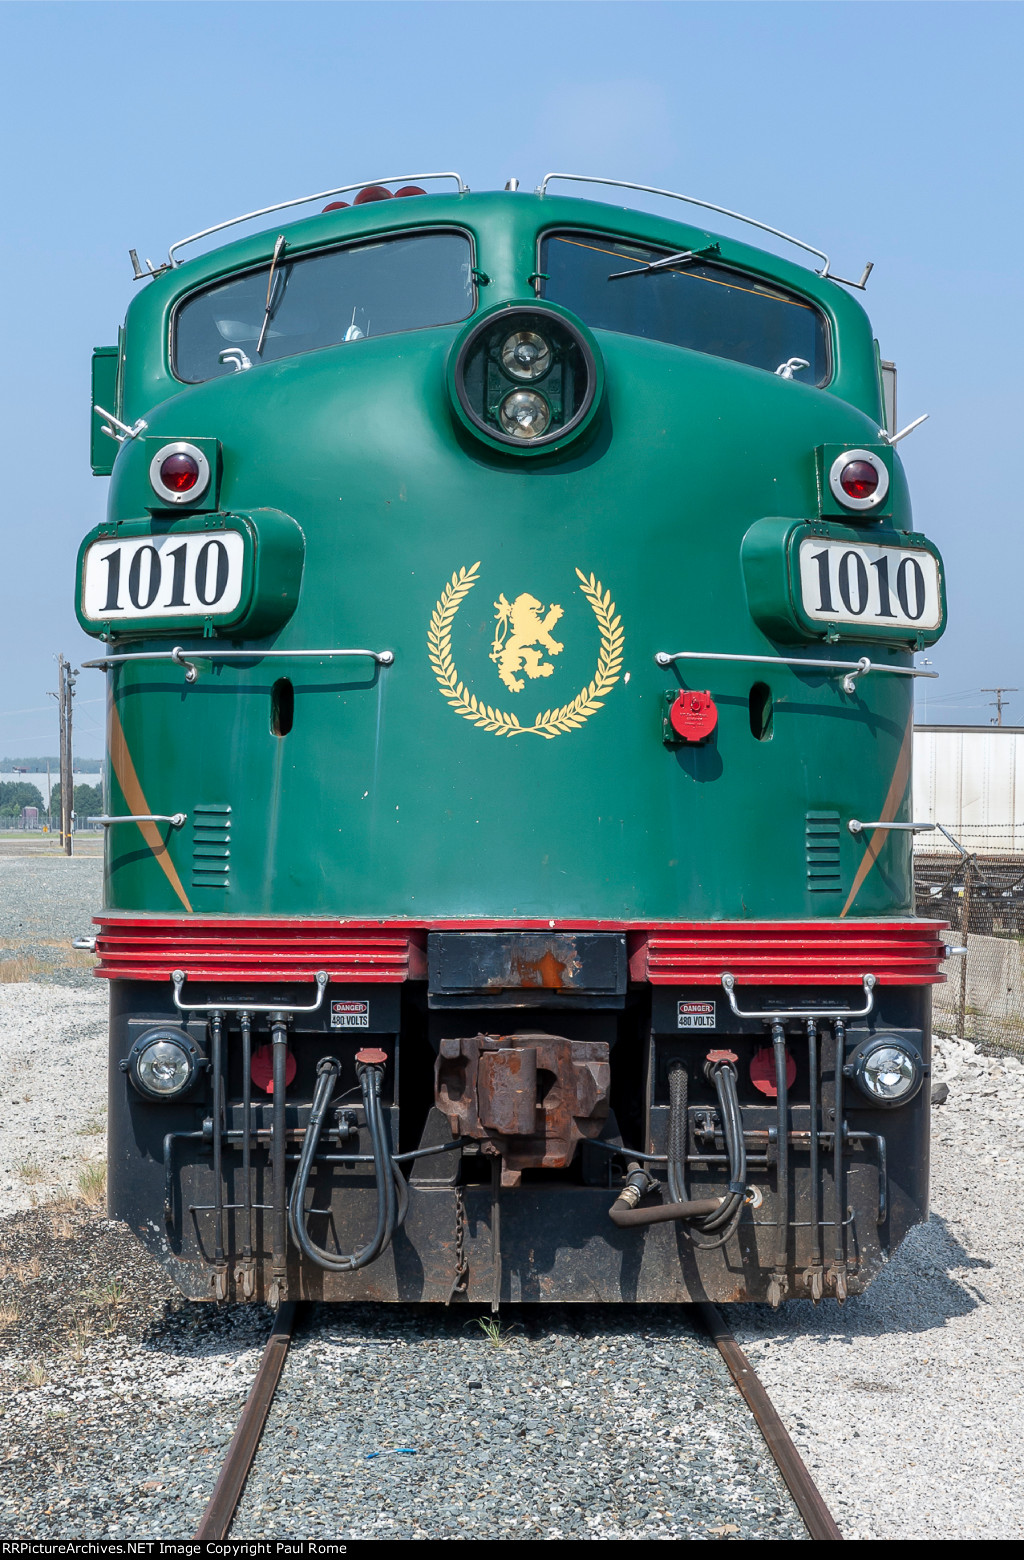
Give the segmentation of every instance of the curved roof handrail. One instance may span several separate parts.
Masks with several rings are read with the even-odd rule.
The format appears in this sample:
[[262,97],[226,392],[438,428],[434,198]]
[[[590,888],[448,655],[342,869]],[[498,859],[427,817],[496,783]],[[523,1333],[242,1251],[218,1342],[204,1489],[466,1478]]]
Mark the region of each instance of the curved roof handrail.
[[598,184],[633,190],[679,200],[726,216],[758,228],[821,258],[824,263],[819,275],[824,278],[830,278],[829,257],[825,252],[772,226],[719,205],[675,192],[632,182],[603,177],[563,173],[547,173],[535,192],[542,195],[546,192],[548,183],[555,179],[577,182]]
[[410,175],[389,176],[371,180],[364,179],[335,188],[261,208],[214,225],[173,243],[168,252],[168,263],[172,267],[179,263],[175,258],[176,251],[207,236],[232,226],[285,209],[363,188],[371,184],[405,183],[420,180],[450,179],[455,180],[458,194],[468,193],[468,188],[459,174],[453,171],[433,173],[422,173]]

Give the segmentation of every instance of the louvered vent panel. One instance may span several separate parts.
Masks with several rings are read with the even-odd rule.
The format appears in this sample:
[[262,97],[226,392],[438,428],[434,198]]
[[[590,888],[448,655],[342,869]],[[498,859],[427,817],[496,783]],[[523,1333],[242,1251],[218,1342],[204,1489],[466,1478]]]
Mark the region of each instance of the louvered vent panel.
[[840,825],[838,812],[807,812],[805,823],[805,845],[808,891],[840,893],[842,888],[840,869]]
[[231,808],[227,805],[201,804],[194,807],[193,818],[192,887],[223,889],[229,886],[230,850],[230,820]]

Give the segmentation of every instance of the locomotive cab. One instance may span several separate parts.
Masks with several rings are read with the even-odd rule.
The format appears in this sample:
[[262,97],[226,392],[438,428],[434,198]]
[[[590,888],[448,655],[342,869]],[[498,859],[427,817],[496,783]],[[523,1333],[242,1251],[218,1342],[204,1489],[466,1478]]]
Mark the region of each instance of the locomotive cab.
[[111,474],[108,515],[79,552],[77,608],[109,686],[105,890],[96,948],[111,992],[110,1202],[192,1297],[512,1301],[817,1299],[860,1292],[927,1206],[930,985],[940,978],[941,924],[913,917],[909,804],[914,655],[943,632],[942,560],[913,522],[868,317],[824,264],[818,270],[673,218],[552,192],[470,194],[459,179],[455,194],[385,187],[182,260],[180,243],[132,301],[118,347],[94,362],[94,471]]

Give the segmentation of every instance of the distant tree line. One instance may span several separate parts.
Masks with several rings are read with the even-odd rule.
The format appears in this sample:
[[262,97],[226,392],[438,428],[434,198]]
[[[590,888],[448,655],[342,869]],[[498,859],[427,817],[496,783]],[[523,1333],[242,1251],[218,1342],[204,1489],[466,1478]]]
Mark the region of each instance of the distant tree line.
[[[45,818],[48,809],[40,790],[33,784],[21,781],[8,782],[0,781],[0,820],[10,820],[20,818],[23,809],[27,807],[37,807],[41,818]],[[102,787],[83,784],[75,785],[73,792],[73,808],[78,819],[90,818],[103,814]],[[59,822],[61,805],[61,787],[59,781],[52,787],[50,809],[52,819]]]
[[[101,787],[79,784],[73,788],[73,809],[78,819],[85,819],[103,814],[102,792]],[[51,815],[56,820],[60,818],[61,804],[61,787],[58,781],[51,789]],[[34,786],[25,788],[35,790]]]
[[40,791],[35,785],[24,782],[0,782],[0,818],[8,819],[19,817],[24,807],[36,807],[43,816],[46,812],[46,806]]

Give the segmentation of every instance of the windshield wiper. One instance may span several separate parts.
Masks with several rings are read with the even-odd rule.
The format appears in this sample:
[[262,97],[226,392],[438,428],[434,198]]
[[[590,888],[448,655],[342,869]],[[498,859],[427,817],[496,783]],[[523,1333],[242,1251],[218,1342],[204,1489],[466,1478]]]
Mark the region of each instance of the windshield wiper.
[[629,270],[611,274],[607,277],[608,281],[646,274],[706,257],[720,252],[720,246],[715,243],[698,250],[687,250],[670,255]]
[[256,348],[257,355],[261,355],[265,337],[270,320],[272,304],[272,293],[275,271],[280,256],[285,246],[285,237],[282,233],[277,239],[275,244],[269,273],[265,312]]

